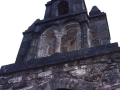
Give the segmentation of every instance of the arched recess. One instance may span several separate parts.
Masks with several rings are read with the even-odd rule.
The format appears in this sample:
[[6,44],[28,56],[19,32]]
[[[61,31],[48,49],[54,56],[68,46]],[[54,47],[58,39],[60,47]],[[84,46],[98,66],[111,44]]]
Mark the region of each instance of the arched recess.
[[79,23],[75,21],[71,21],[71,22],[66,23],[64,26],[66,30],[67,33],[64,37],[63,35],[61,42],[62,40],[61,51],[62,52],[68,52],[76,50],[79,50],[81,47],[81,29]]
[[43,34],[38,35],[40,36],[34,39],[33,40],[31,44],[31,47],[29,53],[27,55],[27,60],[29,60],[33,58],[37,58],[46,57],[56,53],[61,53],[73,51],[81,49],[81,29],[79,23],[75,21],[71,21],[61,26],[56,26],[54,25],[44,30],[45,31],[41,33]]
[[56,53],[60,53],[73,51],[78,50],[81,48],[81,29],[79,23],[75,21],[70,21],[72,22],[69,22],[61,26],[57,27],[58,26],[53,26],[47,29],[43,32],[44,33],[40,35],[38,47],[38,51],[37,58],[46,57]]
[[58,15],[60,15],[67,14],[69,11],[69,3],[67,1],[63,1],[59,3],[57,7],[58,9]]
[[42,33],[39,38],[38,49],[37,58],[46,57],[51,55],[55,53],[55,48],[56,44],[55,46],[56,42],[55,44],[56,40],[54,33],[54,29],[55,30],[58,28],[55,26],[53,26],[49,28]]

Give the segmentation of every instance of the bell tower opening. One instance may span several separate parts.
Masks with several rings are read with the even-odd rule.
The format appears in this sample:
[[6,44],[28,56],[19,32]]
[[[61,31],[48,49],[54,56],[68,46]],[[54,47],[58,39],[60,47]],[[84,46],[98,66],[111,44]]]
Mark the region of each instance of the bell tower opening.
[[67,14],[69,11],[69,5],[67,1],[63,1],[59,3],[58,6],[58,15],[60,15]]

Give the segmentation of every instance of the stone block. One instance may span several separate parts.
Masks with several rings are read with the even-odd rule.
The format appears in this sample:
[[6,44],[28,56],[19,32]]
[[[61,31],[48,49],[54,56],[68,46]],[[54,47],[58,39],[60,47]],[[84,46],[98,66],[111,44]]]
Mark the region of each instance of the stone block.
[[10,88],[13,88],[13,85],[11,84],[6,84],[4,85],[3,85],[2,89],[5,90],[13,90]]
[[85,69],[80,69],[78,70],[70,71],[70,74],[75,77],[80,77],[86,74],[87,73]]
[[17,89],[20,90],[34,90],[33,87],[34,86],[30,86],[28,87],[23,88],[21,89]]
[[102,46],[103,45],[111,43],[110,42],[110,40],[108,39],[105,39],[101,40],[101,42]]
[[20,83],[15,83],[13,89],[16,90],[21,89],[27,87],[27,81],[26,83],[24,82]]
[[23,81],[22,80],[22,76],[20,77],[13,78],[8,80],[8,83],[15,83]]
[[48,76],[52,74],[52,71],[50,69],[49,71],[43,72],[38,74],[38,78],[42,78]]
[[83,82],[79,80],[78,84],[76,85],[75,90],[94,90],[91,84],[93,83],[89,83]]
[[0,85],[2,85],[6,83],[8,81],[3,77],[1,78],[0,79]]
[[81,69],[86,69],[87,67],[87,65],[83,65],[82,64]]
[[26,80],[31,80],[37,78],[35,74],[27,76]]
[[120,90],[120,88],[116,88],[115,90]]
[[2,90],[3,85],[0,85],[0,90]]
[[92,40],[91,43],[91,47],[97,46],[100,45],[100,41],[98,40]]
[[103,25],[99,25],[99,31],[109,30],[108,29],[108,28],[107,24],[101,24]]
[[76,66],[75,67],[71,67],[65,68],[62,70],[66,72],[68,71],[77,70],[79,68]]
[[109,38],[109,34],[108,31],[103,31],[103,32],[92,34],[90,34],[90,40],[101,40],[99,39],[103,40],[107,38]]

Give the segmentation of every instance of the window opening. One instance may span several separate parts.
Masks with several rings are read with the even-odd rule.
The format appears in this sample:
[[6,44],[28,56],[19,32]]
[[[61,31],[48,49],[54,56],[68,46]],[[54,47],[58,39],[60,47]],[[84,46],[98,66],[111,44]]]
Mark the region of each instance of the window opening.
[[59,3],[58,8],[58,15],[60,15],[67,14],[69,11],[69,5],[67,1],[61,1],[63,2]]

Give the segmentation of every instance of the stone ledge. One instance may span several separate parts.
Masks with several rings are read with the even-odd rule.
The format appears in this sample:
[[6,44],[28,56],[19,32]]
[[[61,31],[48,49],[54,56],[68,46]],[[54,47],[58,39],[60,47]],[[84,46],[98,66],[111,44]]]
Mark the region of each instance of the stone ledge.
[[43,66],[52,65],[56,64],[63,63],[71,61],[74,61],[80,59],[91,57],[100,55],[105,54],[111,53],[114,52],[120,51],[120,46],[119,48],[117,43],[113,43],[113,44],[102,45],[94,47],[83,49],[70,52],[62,53],[58,53],[51,56],[37,59],[29,60],[31,61],[25,62],[17,63],[4,66],[3,65],[0,71],[0,74],[4,74],[11,73],[15,72],[22,71],[34,68],[42,67]]

